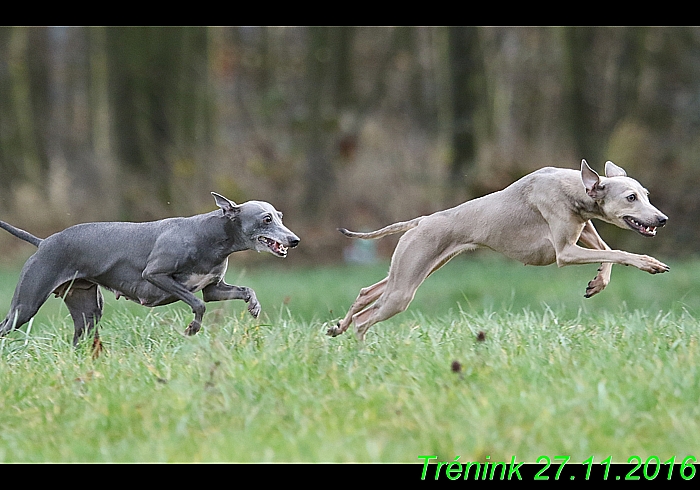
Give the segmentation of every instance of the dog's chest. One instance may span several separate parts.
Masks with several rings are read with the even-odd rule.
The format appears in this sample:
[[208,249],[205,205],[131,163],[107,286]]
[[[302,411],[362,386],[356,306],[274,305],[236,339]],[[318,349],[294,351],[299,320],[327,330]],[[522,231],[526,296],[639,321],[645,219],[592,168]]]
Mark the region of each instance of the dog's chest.
[[194,272],[182,276],[179,280],[190,292],[196,292],[201,290],[211,284],[215,284],[221,281],[223,278],[227,268],[227,264],[226,262],[205,273],[198,273]]
[[203,274],[193,273],[186,278],[182,283],[188,290],[192,292],[196,292],[213,283],[217,283],[221,278],[220,274],[209,273]]

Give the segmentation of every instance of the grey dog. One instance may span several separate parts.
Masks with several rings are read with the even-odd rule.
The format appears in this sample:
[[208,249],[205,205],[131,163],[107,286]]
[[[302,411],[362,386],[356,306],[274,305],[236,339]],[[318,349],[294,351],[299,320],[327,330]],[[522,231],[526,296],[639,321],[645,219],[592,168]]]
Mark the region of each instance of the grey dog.
[[[279,257],[286,257],[288,249],[299,245],[300,239],[282,224],[282,214],[267,202],[251,201],[239,205],[212,191],[218,210],[189,217],[177,217],[142,223],[118,222],[95,222],[75,225],[42,240],[27,232],[0,221],[1,228],[39,248],[26,262],[21,272],[8,314],[0,325],[0,336],[28,322],[52,293],[63,298],[74,322],[74,346],[85,331],[94,331],[95,346],[100,346],[96,324],[102,316],[103,299],[99,286],[148,307],[164,305],[181,300],[192,308],[194,319],[184,332],[192,336],[199,331],[205,309],[204,302],[238,299],[248,302],[248,310],[256,318],[260,312],[260,306],[253,289],[226,284],[223,279],[228,265],[228,256],[234,252],[245,250],[267,251]],[[192,294],[201,290],[203,301]]]
[[[388,277],[362,290],[344,318],[337,325],[328,329],[327,334],[333,336],[343,334],[354,321],[356,338],[363,340],[366,332],[373,325],[405,310],[411,302],[418,287],[430,274],[463,251],[482,247],[494,250],[525,264],[544,265],[555,263],[559,266],[602,262],[598,274],[588,285],[585,296],[589,297],[603,290],[609,282],[613,263],[630,265],[652,274],[667,272],[669,267],[652,257],[612,249],[600,238],[590,219],[596,218],[639,233],[644,236],[654,236],[658,228],[666,225],[667,217],[650,204],[646,189],[613,162],[606,162],[605,177],[599,176],[583,159],[580,172],[576,170],[548,167],[532,172],[504,189],[433,214],[393,224],[371,233],[358,233],[340,229],[347,237],[373,239],[395,233],[406,232],[399,241],[392,258]],[[577,241],[587,247],[578,246]]]

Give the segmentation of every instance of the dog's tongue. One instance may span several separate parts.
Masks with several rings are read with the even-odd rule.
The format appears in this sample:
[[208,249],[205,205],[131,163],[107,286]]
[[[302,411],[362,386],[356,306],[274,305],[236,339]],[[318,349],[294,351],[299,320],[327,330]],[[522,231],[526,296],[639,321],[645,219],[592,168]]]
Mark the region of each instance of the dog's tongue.
[[286,247],[280,243],[275,241],[273,245],[273,249],[276,253],[281,254],[283,255],[287,253],[287,247]]
[[273,254],[285,256],[288,248],[279,242],[275,240],[268,237],[259,237],[259,241],[265,244],[265,245]]

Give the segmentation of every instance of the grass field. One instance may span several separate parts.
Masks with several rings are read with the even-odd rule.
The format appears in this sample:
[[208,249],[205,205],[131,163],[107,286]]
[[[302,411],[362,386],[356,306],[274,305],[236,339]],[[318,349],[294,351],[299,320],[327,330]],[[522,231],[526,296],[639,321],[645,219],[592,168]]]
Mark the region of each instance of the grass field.
[[[437,455],[440,461],[507,460],[534,461],[541,455],[568,455],[578,463],[593,455],[596,463],[611,455],[613,462],[626,462],[630,455],[668,457],[700,456],[700,262],[671,263],[671,273],[655,276],[615,265],[610,286],[595,298],[583,299],[584,288],[597,266],[530,268],[489,255],[473,254],[457,258],[425,282],[408,311],[370,329],[365,345],[359,345],[352,334],[330,339],[324,329],[346,311],[359,289],[384,277],[387,265],[278,269],[272,266],[244,270],[245,258],[232,260],[227,281],[255,288],[264,312],[257,321],[248,315],[242,302],[209,303],[202,332],[188,339],[181,335],[192,314],[184,303],[150,310],[105,294],[107,302],[100,332],[108,352],[92,361],[86,345],[72,349],[72,322],[60,300],[50,299],[29,327],[0,339],[0,461],[130,461],[419,462],[418,455]],[[0,317],[6,313],[19,270],[3,268],[0,272]]]

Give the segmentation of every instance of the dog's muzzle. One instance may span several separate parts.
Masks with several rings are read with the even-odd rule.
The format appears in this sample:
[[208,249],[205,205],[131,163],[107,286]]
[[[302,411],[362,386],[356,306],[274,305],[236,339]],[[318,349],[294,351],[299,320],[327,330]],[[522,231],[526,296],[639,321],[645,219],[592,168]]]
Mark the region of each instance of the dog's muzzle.
[[273,254],[279,257],[286,257],[289,248],[294,248],[299,244],[300,240],[298,237],[289,238],[286,245],[272,238],[264,236],[260,236],[258,240],[265,248]]
[[628,226],[633,230],[636,231],[643,236],[651,237],[655,236],[658,228],[665,226],[668,218],[665,216],[658,216],[655,224],[648,223],[644,223],[631,216],[624,216],[623,219]]

